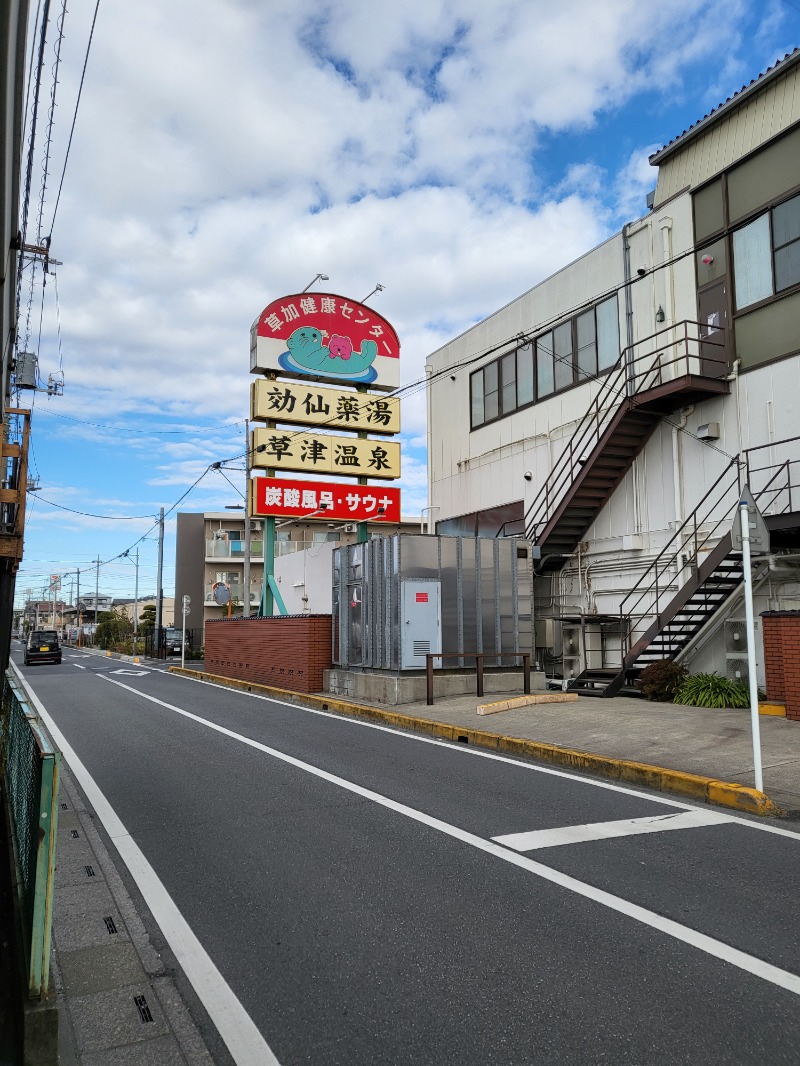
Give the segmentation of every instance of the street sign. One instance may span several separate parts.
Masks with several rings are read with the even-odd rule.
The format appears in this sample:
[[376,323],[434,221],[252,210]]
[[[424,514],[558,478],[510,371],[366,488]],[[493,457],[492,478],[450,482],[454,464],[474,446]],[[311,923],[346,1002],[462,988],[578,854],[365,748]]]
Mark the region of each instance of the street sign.
[[185,606],[188,606],[191,602],[191,598],[188,594],[184,594],[182,598],[182,601]]
[[745,510],[742,504],[746,504],[746,511],[748,516],[750,551],[751,555],[759,555],[770,554],[770,533],[763,516],[759,510],[748,486],[744,485],[740,499],[740,503],[737,509],[738,517],[734,521],[731,533],[733,549],[742,551],[742,531],[741,524]]
[[186,604],[184,604],[182,608],[182,613],[184,617],[189,615],[191,612],[191,608]]

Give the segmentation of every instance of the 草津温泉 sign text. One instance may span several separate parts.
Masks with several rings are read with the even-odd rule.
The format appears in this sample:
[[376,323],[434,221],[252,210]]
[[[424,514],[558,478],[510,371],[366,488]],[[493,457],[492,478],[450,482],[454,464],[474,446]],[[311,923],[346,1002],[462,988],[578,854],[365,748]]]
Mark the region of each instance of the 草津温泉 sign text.
[[378,396],[339,389],[324,388],[295,381],[275,381],[259,378],[251,383],[251,418],[255,421],[274,421],[293,424],[323,426],[327,428],[390,434],[400,432],[400,398]]
[[322,520],[400,522],[400,490],[392,487],[365,486],[259,477],[251,480],[252,492],[251,515]]
[[344,385],[367,385],[374,389],[391,391],[399,386],[400,345],[396,332],[389,322],[371,308],[335,294],[302,293],[275,300],[262,311],[251,328],[251,373],[265,373],[271,371],[294,378],[304,378]]
[[400,477],[400,444],[396,442],[317,434],[304,431],[291,431],[258,427],[253,431],[251,443],[251,466],[255,468],[392,480]]

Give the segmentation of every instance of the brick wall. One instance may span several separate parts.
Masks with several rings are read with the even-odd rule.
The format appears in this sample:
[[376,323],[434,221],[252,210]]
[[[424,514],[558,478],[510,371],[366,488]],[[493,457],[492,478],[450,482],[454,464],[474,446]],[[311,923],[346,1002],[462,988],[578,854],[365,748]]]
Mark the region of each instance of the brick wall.
[[800,721],[800,610],[779,612],[766,612],[762,614],[767,698],[785,704],[788,718]]
[[332,668],[331,640],[332,620],[330,615],[306,614],[263,618],[236,618],[207,621],[205,628],[205,668],[208,672],[238,680],[251,681],[299,692],[321,692],[323,687],[323,671]]

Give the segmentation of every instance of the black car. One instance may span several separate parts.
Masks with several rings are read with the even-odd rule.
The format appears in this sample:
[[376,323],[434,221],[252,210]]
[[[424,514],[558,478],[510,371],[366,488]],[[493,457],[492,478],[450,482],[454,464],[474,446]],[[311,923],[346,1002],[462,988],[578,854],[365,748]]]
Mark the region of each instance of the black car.
[[33,630],[29,635],[24,654],[24,662],[25,666],[37,663],[45,663],[49,662],[58,664],[62,663],[62,653],[56,630]]

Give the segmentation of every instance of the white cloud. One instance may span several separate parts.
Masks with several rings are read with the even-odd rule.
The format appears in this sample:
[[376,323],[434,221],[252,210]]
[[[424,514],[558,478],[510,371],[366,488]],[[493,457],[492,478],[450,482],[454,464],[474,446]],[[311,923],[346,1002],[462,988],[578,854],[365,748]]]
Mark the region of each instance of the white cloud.
[[[600,145],[604,121],[634,100],[645,100],[652,114],[686,93],[687,70],[724,89],[745,61],[744,25],[754,0],[674,0],[669,4],[643,4],[638,0],[414,0],[378,7],[366,0],[173,0],[101,6],[53,240],[59,267],[61,343],[59,348],[53,285],[46,287],[40,364],[44,378],[63,363],[67,386],[57,410],[98,426],[35,418],[40,462],[49,484],[71,485],[70,455],[86,455],[86,484],[106,471],[102,497],[113,497],[123,476],[133,498],[177,497],[210,462],[236,454],[243,446],[241,421],[248,411],[249,326],[270,300],[305,286],[319,270],[331,275],[327,288],[358,299],[380,282],[387,288],[370,302],[395,325],[402,341],[404,386],[420,380],[426,354],[605,238],[622,216],[639,216],[655,176],[641,145],[657,132],[629,131],[612,163],[569,154],[571,143]],[[47,234],[94,5],[76,5],[67,22],[43,233]],[[403,407],[404,436],[411,444],[403,481],[409,503],[424,501],[424,463],[414,451],[425,442],[425,393],[411,388]],[[758,47],[765,56],[782,30],[779,7],[772,1],[758,19]],[[228,492],[205,479],[189,500],[199,508]],[[186,436],[168,439],[158,433],[165,423],[185,426]]]

